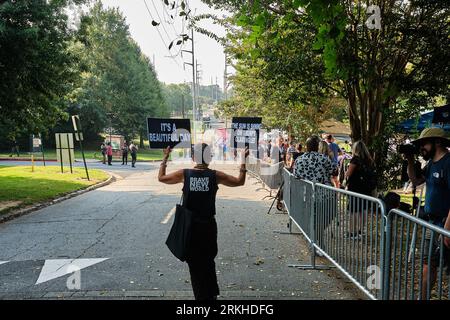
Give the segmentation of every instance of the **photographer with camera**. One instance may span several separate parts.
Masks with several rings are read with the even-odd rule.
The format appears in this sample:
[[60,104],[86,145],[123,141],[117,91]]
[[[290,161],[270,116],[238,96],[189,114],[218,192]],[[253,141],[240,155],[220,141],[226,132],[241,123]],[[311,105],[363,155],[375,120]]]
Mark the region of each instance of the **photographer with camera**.
[[[414,186],[416,186],[426,183],[425,207],[424,211],[428,221],[434,225],[450,230],[450,153],[447,148],[450,146],[450,139],[446,137],[444,130],[440,128],[427,128],[422,131],[419,138],[410,145],[403,146],[400,152],[404,154],[408,162],[407,172],[410,179]],[[430,280],[431,278],[430,288],[432,288],[436,280],[436,271],[439,260],[439,252],[437,249],[439,245],[439,240],[437,236],[431,244],[430,235],[427,235],[425,252],[429,252],[430,245],[432,254],[431,261]],[[426,299],[427,293],[427,289],[428,261],[424,260],[422,290],[422,299]],[[414,156],[420,154],[427,163],[424,169],[420,172],[416,172]],[[450,238],[445,237],[444,240],[444,245],[450,249]]]

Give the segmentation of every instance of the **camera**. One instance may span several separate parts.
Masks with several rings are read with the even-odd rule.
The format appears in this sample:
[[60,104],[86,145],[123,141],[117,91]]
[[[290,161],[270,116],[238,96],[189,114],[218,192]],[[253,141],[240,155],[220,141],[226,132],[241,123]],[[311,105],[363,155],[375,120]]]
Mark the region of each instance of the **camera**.
[[399,146],[398,151],[401,154],[407,154],[418,155],[419,153],[419,149],[416,145],[412,144],[404,144]]

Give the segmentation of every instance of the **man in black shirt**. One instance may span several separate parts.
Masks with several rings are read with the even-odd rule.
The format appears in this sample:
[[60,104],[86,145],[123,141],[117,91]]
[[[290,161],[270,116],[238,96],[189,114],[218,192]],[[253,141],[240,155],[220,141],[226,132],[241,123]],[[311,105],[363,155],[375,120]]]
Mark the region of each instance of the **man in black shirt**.
[[159,171],[158,180],[163,183],[168,184],[184,183],[183,191],[184,205],[193,212],[193,219],[189,249],[187,261],[191,277],[191,282],[196,300],[215,300],[219,293],[214,260],[218,252],[217,243],[217,226],[215,218],[216,211],[215,206],[215,199],[219,184],[231,187],[242,186],[245,182],[246,173],[245,160],[249,153],[248,150],[243,151],[241,161],[240,172],[238,177],[231,176],[222,172],[209,169],[209,165],[212,159],[210,147],[205,143],[194,145],[193,159],[195,163],[194,169],[182,169],[166,175],[167,162],[171,151],[168,147],[164,152],[164,158]]

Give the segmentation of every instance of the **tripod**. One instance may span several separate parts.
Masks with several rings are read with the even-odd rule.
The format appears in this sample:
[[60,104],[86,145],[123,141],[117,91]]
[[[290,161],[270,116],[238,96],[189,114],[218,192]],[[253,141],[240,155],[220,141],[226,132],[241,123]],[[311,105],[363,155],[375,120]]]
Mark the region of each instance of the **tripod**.
[[[276,201],[280,201],[278,202],[281,203],[281,195],[283,188],[284,184],[284,180],[283,180],[280,186],[268,211],[267,214],[270,214],[270,212],[272,209]],[[277,203],[277,208],[279,211],[283,211],[279,207]]]

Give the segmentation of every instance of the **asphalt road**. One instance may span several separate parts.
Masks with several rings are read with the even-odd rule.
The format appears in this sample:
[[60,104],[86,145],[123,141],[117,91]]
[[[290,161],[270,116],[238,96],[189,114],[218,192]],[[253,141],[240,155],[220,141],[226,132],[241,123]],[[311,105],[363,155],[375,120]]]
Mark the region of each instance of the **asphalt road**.
[[[136,168],[126,167],[116,163],[109,167],[99,163],[90,163],[90,168],[105,168],[116,175],[117,181],[107,186],[40,210],[0,225],[0,299],[54,298],[61,299],[193,299],[187,265],[173,257],[164,243],[173,220],[170,213],[180,198],[182,185],[168,186],[157,182],[158,163],[138,163]],[[254,178],[248,178],[245,186],[237,188],[219,187],[217,206],[217,218],[219,229],[219,252],[216,262],[221,299],[360,299],[364,296],[337,271],[300,270],[288,267],[289,264],[308,264],[309,254],[306,243],[301,236],[276,233],[277,230],[287,231],[287,214],[266,214],[271,200],[260,200],[268,194]],[[235,166],[222,166],[215,168],[234,174],[239,173]],[[30,163],[14,163],[2,162],[0,165],[21,165]],[[176,169],[173,165],[169,165],[168,171]]]

